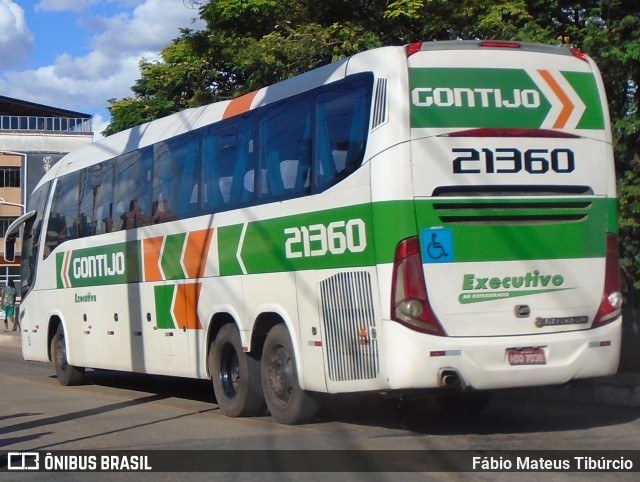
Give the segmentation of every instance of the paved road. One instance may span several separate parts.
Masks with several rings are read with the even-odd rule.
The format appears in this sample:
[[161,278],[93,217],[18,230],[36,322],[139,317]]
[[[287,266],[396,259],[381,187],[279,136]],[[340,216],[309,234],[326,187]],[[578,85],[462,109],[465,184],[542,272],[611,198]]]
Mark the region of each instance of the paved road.
[[[89,373],[87,385],[63,388],[58,383],[49,364],[22,361],[18,347],[0,343],[0,391],[2,398],[0,417],[0,448],[7,451],[111,450],[126,449],[134,453],[145,450],[245,450],[311,450],[311,457],[323,450],[472,450],[476,451],[509,450],[640,450],[640,410],[634,408],[540,400],[522,393],[504,392],[497,395],[482,416],[471,420],[443,415],[432,402],[403,405],[376,397],[340,397],[329,402],[317,423],[296,427],[281,426],[267,416],[245,419],[228,419],[218,411],[208,382],[162,377],[153,377],[104,371]],[[327,476],[341,480],[362,480],[364,474],[313,474],[218,473],[199,475],[199,480],[327,480]],[[554,474],[553,480],[613,480],[613,474],[564,474]],[[373,472],[366,480],[424,480],[425,474],[402,473],[400,477]],[[496,480],[496,474],[450,474],[429,474],[430,478]],[[127,480],[126,474],[90,474],[105,480]],[[175,480],[178,474],[154,474],[149,480]],[[518,474],[518,480],[539,480],[543,473]],[[637,474],[617,474],[615,480],[637,480]],[[502,474],[501,480],[510,480],[513,474]]]

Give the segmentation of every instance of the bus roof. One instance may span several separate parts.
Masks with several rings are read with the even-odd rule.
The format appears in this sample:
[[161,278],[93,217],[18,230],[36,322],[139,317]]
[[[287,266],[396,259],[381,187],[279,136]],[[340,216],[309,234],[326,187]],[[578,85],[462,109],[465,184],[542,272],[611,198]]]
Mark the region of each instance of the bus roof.
[[315,88],[326,83],[345,78],[348,59],[339,61],[261,89],[234,99],[188,109],[170,115],[114,134],[71,152],[61,159],[43,178],[37,186],[57,176],[72,172],[134,150],[146,147],[178,135],[194,130],[248,111]]

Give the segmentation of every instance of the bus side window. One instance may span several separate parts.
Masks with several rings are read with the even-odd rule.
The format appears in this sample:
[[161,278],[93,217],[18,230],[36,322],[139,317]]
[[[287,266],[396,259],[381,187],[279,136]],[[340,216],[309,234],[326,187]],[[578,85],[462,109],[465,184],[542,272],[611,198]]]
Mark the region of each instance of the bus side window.
[[51,213],[47,227],[46,245],[48,249],[44,250],[46,255],[53,251],[59,245],[70,239],[74,239],[77,235],[79,200],[80,172],[74,172],[58,179],[56,186],[51,209]]
[[333,88],[319,95],[315,112],[316,127],[314,133],[314,191],[321,191],[328,188],[348,175],[358,168],[363,160],[369,121],[369,110],[371,95],[371,85],[360,80],[351,85],[346,85]]
[[112,231],[117,231],[119,226],[123,229],[130,229],[144,226],[150,223],[151,216],[152,168],[153,155],[150,147],[119,156],[116,160],[113,193],[114,191],[113,201],[117,207],[127,207],[127,211],[122,215],[117,211],[118,220],[114,218],[112,225]]
[[[248,123],[243,123],[238,138],[239,141],[231,153],[231,165],[234,165],[233,172],[233,178],[230,196],[230,206],[236,206],[245,205],[254,199],[255,188],[249,190],[247,184],[251,175],[246,173],[253,170],[255,162],[253,133]],[[255,182],[255,175],[253,179]]]
[[311,102],[308,96],[300,96],[283,102],[267,111],[260,124],[260,134],[262,153],[262,166],[266,173],[266,188],[261,189],[261,199],[266,202],[278,200],[306,193],[309,185],[306,181],[308,177],[311,122]]
[[225,176],[220,176],[216,148],[216,137],[217,130],[215,125],[204,130],[202,134],[202,169],[203,193],[202,207],[205,212],[214,212],[224,204],[229,203],[231,177]]

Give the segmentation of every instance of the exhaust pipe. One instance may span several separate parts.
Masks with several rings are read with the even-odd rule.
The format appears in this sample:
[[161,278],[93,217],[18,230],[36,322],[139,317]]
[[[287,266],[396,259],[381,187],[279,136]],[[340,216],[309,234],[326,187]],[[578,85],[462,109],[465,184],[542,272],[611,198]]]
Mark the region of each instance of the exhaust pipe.
[[440,376],[439,386],[449,388],[459,388],[463,386],[462,378],[460,376],[457,371],[450,369],[441,371]]

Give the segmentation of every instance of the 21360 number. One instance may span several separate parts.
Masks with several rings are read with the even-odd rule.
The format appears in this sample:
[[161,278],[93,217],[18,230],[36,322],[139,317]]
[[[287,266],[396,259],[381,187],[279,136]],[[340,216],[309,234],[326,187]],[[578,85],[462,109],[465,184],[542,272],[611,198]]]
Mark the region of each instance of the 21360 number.
[[489,174],[512,174],[524,171],[530,174],[543,174],[550,172],[561,174],[567,174],[575,171],[575,155],[571,149],[559,148],[551,150],[541,148],[522,150],[515,148],[497,148],[493,149],[485,148],[480,149],[470,148],[453,148],[452,152],[459,155],[453,161],[453,173],[458,174],[484,173]]

